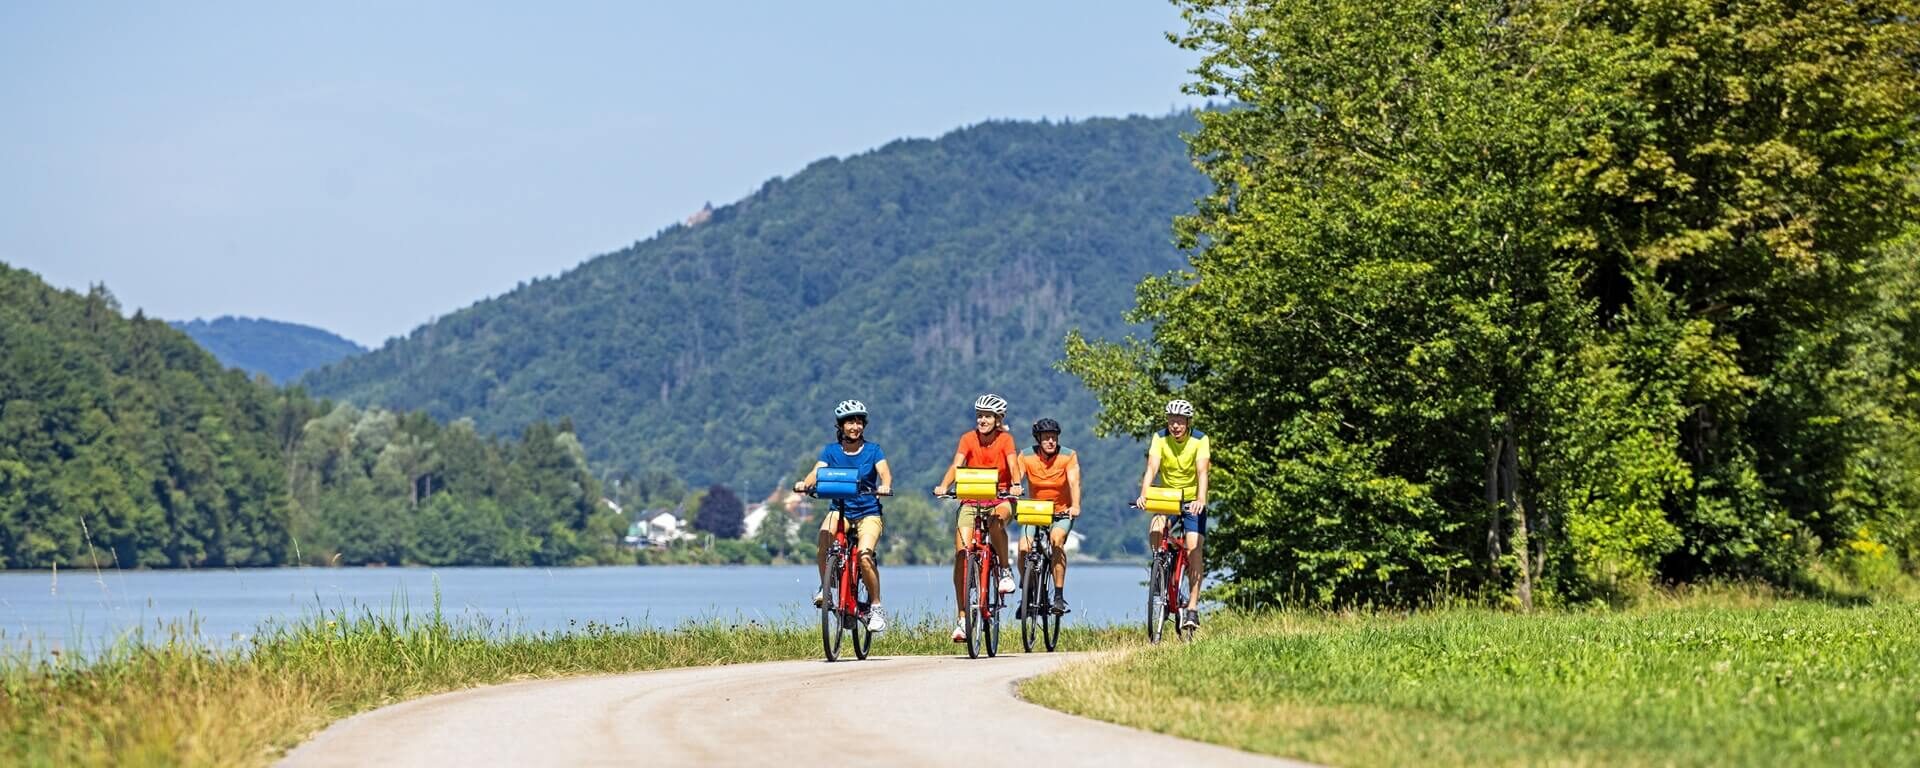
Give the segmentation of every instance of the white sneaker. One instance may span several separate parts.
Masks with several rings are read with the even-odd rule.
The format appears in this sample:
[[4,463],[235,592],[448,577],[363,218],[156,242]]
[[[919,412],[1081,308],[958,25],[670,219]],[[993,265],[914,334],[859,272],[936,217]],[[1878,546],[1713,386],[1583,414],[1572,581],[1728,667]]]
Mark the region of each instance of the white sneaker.
[[998,590],[1003,594],[1015,592],[1017,587],[1013,578],[1009,573],[1004,571],[998,583]]
[[887,623],[880,605],[876,604],[872,606],[867,618],[867,627],[869,631],[877,633],[886,630]]
[[816,608],[824,606],[824,594],[823,590],[817,590],[812,599],[813,604]]
[[964,625],[957,625],[951,637],[953,643],[966,643],[966,635]]

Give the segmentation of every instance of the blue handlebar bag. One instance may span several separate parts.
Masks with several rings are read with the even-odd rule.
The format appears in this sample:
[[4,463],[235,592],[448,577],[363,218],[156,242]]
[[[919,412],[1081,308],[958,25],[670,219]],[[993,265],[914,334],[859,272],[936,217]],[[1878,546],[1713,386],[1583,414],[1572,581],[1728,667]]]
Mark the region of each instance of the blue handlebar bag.
[[815,492],[818,497],[829,499],[851,499],[861,494],[858,484],[858,472],[855,468],[823,467],[817,470]]

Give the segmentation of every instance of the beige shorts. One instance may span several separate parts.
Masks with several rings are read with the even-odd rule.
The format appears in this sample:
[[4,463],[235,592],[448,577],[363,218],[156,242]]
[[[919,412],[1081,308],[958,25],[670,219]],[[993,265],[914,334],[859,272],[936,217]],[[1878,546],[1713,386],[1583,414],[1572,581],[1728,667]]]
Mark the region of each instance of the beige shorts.
[[956,529],[962,531],[971,531],[975,523],[975,515],[980,512],[984,512],[992,516],[997,517],[1004,521],[1006,517],[998,513],[1004,511],[1006,516],[1010,516],[1012,504],[1009,500],[1000,502],[981,505],[973,502],[963,502],[959,507],[956,523]]
[[[883,528],[883,518],[881,514],[872,514],[850,521],[858,550],[874,551]],[[824,533],[831,534],[837,526],[840,518],[840,512],[830,509],[823,520],[820,530]]]

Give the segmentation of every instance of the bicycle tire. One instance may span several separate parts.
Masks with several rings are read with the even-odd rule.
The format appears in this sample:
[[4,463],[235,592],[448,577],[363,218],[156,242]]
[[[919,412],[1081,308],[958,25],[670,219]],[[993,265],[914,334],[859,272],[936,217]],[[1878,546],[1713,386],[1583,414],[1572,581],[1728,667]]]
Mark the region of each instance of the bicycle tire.
[[1147,623],[1147,633],[1150,644],[1159,642],[1162,636],[1163,626],[1166,616],[1165,570],[1162,558],[1156,557],[1150,567],[1150,574],[1148,590]]
[[839,596],[840,554],[830,553],[827,560],[827,568],[822,578],[821,631],[821,638],[826,661],[833,662],[838,659],[841,636],[841,617],[838,604]]
[[1185,607],[1187,599],[1185,592],[1187,560],[1182,553],[1176,556],[1169,576],[1171,583],[1170,600],[1172,601],[1169,607],[1170,619],[1174,625],[1177,637],[1184,641],[1191,641],[1192,633],[1183,627]]
[[1042,577],[1042,586],[1043,594],[1049,595],[1046,599],[1046,605],[1041,617],[1041,633],[1043,638],[1045,651],[1051,652],[1055,650],[1059,640],[1062,617],[1052,604],[1052,591],[1054,584],[1050,566]]
[[988,657],[997,657],[1001,636],[1001,617],[1002,611],[998,609],[1004,605],[1004,599],[998,591],[996,582],[992,591],[994,603],[982,608],[984,625],[983,629],[984,641]]
[[978,659],[982,649],[981,634],[980,592],[981,588],[980,579],[981,562],[977,553],[968,553],[964,575],[966,606],[964,625],[967,649],[969,658]]
[[1032,653],[1035,639],[1042,627],[1036,625],[1045,620],[1035,615],[1040,609],[1041,586],[1038,576],[1039,569],[1036,565],[1037,561],[1037,549],[1026,556],[1027,566],[1023,575],[1022,606],[1020,613],[1021,635],[1024,652]]
[[[846,622],[850,630],[854,652],[858,660],[868,659],[871,649],[873,634],[865,617]],[[854,586],[856,605],[871,605],[871,597],[864,582],[856,576],[849,576],[855,579]]]

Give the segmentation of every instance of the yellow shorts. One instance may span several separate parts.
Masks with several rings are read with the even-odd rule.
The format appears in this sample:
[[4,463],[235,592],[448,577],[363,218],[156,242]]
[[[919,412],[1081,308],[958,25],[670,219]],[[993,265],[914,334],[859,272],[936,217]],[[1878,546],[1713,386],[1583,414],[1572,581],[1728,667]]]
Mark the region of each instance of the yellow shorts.
[[[849,521],[858,550],[875,551],[883,526],[883,518],[881,514],[872,514]],[[831,534],[837,526],[840,518],[840,512],[830,509],[823,520],[820,530],[824,533]]]

